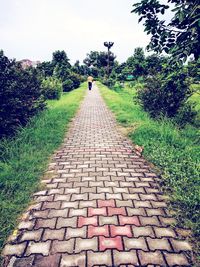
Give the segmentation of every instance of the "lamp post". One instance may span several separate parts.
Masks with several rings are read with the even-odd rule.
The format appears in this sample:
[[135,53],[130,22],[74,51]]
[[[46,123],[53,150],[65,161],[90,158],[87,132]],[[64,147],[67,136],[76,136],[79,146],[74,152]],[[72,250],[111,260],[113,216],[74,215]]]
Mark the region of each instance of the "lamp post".
[[108,55],[107,70],[107,75],[109,79],[110,62],[109,59],[109,55],[111,47],[114,45],[114,42],[104,42],[104,46],[108,48]]

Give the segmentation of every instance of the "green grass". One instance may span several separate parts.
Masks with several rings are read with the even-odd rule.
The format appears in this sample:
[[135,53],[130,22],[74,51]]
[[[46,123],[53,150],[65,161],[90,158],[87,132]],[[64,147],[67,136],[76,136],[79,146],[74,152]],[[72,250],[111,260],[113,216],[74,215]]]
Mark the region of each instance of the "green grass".
[[123,90],[116,92],[98,83],[102,95],[110,109],[115,113],[117,121],[129,129],[129,136],[133,142],[133,143],[144,146],[144,156],[156,166],[161,174],[162,174],[163,186],[169,194],[173,208],[176,212],[176,216],[180,224],[192,228],[195,236],[198,240],[200,232],[200,180],[200,137],[198,129],[189,125],[180,130],[174,125],[172,121],[165,119],[158,121],[151,119],[137,104],[133,102],[134,93],[134,88],[125,87]]
[[8,139],[0,141],[0,152],[1,156],[0,160],[0,247],[1,249],[7,237],[15,227],[17,223],[17,219],[22,212],[31,200],[32,193],[39,189],[40,186],[39,179],[43,174],[47,166],[50,156],[61,143],[64,137],[67,127],[67,125],[77,110],[85,92],[86,85],[84,83],[80,88],[68,93],[64,94],[60,100],[50,101],[48,103],[49,108],[36,117],[32,119],[28,126],[20,130],[15,138],[16,139]]

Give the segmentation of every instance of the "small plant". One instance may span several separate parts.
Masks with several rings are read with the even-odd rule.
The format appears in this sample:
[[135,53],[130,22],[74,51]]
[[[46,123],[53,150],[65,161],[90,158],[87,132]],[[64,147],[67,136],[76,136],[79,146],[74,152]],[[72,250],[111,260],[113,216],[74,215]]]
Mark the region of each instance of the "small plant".
[[57,78],[53,77],[48,77],[44,79],[43,78],[42,85],[43,90],[43,94],[46,100],[47,99],[55,99],[59,100],[61,96],[63,90],[62,86],[62,82]]

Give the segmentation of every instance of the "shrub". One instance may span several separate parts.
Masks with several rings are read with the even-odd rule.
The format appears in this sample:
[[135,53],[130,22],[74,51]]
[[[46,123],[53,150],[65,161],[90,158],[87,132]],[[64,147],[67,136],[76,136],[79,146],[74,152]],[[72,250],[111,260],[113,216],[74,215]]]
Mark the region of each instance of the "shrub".
[[68,92],[72,90],[73,90],[73,81],[70,79],[68,79],[64,81],[63,84],[63,90],[64,92]]
[[182,127],[183,127],[188,123],[195,124],[195,120],[197,113],[195,110],[194,105],[193,103],[187,102],[179,109],[176,116],[175,117],[175,121]]
[[16,128],[20,125],[25,125],[31,117],[35,115],[39,111],[45,108],[44,98],[42,96],[41,84],[37,76],[37,71],[34,69],[23,70],[20,65],[15,62],[10,60],[4,55],[3,51],[0,51],[0,137],[7,135],[11,135],[15,132]]
[[57,78],[53,77],[48,77],[44,79],[43,78],[42,84],[43,94],[46,100],[47,99],[60,99],[63,90],[62,86],[62,82]]
[[178,110],[182,107],[188,98],[190,96],[191,92],[189,88],[189,85],[186,80],[186,74],[181,71],[176,71],[178,72],[173,72],[169,74],[165,74],[153,76],[146,79],[144,88],[139,89],[137,93],[137,97],[140,103],[147,112],[149,112],[152,117],[158,117],[163,115],[169,117],[173,117],[177,114]]
[[104,79],[103,78],[102,83],[107,86],[111,89],[113,88],[116,82],[116,80],[111,78],[107,78],[109,79]]
[[73,83],[73,89],[75,89],[79,87],[81,82],[81,76],[75,73],[72,73],[69,77],[70,79]]

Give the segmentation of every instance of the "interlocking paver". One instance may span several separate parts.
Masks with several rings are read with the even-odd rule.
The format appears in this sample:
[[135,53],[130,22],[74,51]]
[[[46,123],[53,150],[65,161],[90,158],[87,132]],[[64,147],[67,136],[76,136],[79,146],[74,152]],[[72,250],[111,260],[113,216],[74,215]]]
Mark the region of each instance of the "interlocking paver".
[[134,154],[131,142],[124,137],[119,131],[115,119],[102,100],[97,88],[93,88],[92,91],[88,91],[79,111],[74,119],[61,148],[55,152],[44,176],[41,182],[47,188],[34,194],[34,203],[22,217],[23,218],[18,227],[19,232],[17,236],[12,235],[5,246],[3,252],[5,258],[4,267],[26,267],[30,266],[41,267],[66,267],[119,266],[123,267],[144,266],[192,266],[192,249],[183,233],[182,229],[171,227],[177,223],[167,211],[166,197],[162,194],[158,183],[160,178],[153,172],[146,160],[139,156]]

